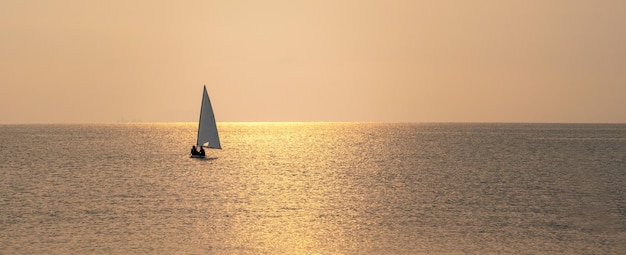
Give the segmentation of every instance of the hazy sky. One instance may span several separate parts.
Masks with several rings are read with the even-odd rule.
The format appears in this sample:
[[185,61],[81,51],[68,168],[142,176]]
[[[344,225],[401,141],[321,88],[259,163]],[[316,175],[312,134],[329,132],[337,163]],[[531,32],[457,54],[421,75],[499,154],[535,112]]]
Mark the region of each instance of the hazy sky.
[[0,0],[0,123],[78,123],[132,121],[197,121],[203,84],[207,86],[218,121],[378,121],[423,122],[626,122],[626,0],[601,0],[441,1],[343,1],[339,0],[231,1],[170,1]]

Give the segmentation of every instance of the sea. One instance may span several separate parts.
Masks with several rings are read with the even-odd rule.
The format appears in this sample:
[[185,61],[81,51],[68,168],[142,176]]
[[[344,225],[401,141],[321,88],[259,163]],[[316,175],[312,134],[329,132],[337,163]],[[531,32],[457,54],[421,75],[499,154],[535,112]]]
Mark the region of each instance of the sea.
[[119,124],[86,124],[0,125],[0,254],[626,254],[626,124],[411,123],[217,123],[223,150],[207,150],[207,159],[190,158],[189,152],[196,139],[197,123],[123,123]]

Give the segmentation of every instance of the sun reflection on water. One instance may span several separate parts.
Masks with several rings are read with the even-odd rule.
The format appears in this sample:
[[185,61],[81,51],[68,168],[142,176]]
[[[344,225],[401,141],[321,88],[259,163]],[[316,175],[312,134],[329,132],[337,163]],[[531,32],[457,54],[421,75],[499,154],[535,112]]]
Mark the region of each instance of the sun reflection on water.
[[[344,250],[349,247],[341,247],[351,243],[342,233],[349,230],[345,226],[355,226],[357,208],[340,204],[342,194],[355,197],[349,190],[351,185],[344,171],[352,166],[341,164],[336,157],[353,157],[358,154],[353,151],[354,147],[341,144],[344,138],[354,140],[351,133],[337,129],[338,123],[330,124],[324,129],[324,123],[249,123],[225,127],[238,136],[239,140],[230,141],[228,135],[224,139],[224,144],[238,143],[238,150],[247,151],[241,154],[251,158],[238,158],[238,171],[242,173],[228,173],[236,175],[241,174],[222,207],[227,208],[227,217],[231,219],[230,237],[232,248],[241,247],[260,247],[254,252],[269,253],[326,253]],[[346,123],[346,131],[351,124]]]

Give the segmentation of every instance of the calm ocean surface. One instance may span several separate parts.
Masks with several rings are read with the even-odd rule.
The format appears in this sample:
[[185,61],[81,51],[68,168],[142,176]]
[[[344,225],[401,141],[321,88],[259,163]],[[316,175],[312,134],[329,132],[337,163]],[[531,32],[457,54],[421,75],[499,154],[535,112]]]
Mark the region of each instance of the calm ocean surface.
[[208,159],[189,159],[188,152],[195,140],[197,123],[166,124],[58,125],[0,125],[0,254],[381,254],[626,254],[626,125],[566,124],[383,124],[361,123],[218,123],[223,150],[208,150]]

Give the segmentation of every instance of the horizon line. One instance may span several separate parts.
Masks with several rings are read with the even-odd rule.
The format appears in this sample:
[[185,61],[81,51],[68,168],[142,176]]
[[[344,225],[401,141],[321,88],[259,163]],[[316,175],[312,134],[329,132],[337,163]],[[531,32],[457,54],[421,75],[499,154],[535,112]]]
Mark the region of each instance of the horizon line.
[[[243,124],[269,124],[292,123],[361,123],[384,124],[626,124],[626,122],[551,122],[521,121],[442,121],[217,121],[217,123],[230,124],[240,123]],[[104,125],[127,124],[157,124],[196,123],[198,121],[123,121],[125,122],[116,121],[114,122],[50,122],[46,123],[42,122],[22,123],[0,123],[0,125]]]

